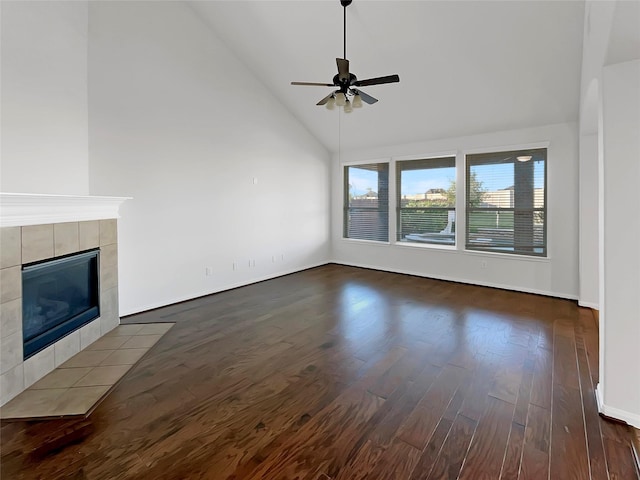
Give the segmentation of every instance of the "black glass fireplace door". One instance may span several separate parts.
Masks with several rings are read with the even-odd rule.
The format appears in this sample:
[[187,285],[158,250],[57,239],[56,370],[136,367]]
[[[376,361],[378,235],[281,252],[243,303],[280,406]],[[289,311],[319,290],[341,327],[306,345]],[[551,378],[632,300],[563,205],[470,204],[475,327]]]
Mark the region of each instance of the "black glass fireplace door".
[[23,334],[25,359],[72,332],[99,316],[99,250],[93,250],[69,256],[24,266],[22,272],[23,296]]

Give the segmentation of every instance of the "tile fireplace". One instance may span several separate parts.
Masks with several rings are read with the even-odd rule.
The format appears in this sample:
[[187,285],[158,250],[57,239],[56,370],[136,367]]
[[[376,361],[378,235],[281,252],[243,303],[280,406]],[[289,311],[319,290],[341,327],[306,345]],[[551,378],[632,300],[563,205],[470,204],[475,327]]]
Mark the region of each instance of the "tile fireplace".
[[[0,406],[4,404],[77,353],[119,325],[118,300],[117,245],[117,222],[119,207],[126,198],[49,195],[9,194],[2,193],[0,197],[0,363]],[[55,325],[55,320],[71,321],[64,327],[57,326],[59,335],[43,335],[38,329],[39,325]],[[50,272],[42,275],[43,266],[50,265],[54,273],[64,267],[68,268],[65,279],[56,284]],[[90,286],[80,286],[78,278],[90,277],[93,273],[96,291],[90,293]],[[25,310],[23,304],[28,305],[28,297],[35,295],[35,304]],[[35,281],[35,287],[27,282],[23,289],[23,275]],[[81,300],[82,294],[89,297]]]

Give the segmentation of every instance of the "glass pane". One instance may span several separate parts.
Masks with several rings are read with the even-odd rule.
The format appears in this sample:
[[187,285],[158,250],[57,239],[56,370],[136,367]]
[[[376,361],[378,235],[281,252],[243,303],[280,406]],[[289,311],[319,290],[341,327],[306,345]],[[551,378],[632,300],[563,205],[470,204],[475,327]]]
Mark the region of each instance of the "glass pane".
[[350,208],[347,213],[347,238],[388,242],[388,210],[382,210],[366,208],[362,209],[354,208]]
[[469,178],[467,191],[468,195],[467,205],[471,207],[480,208],[513,208],[514,190],[514,163],[506,164],[490,164],[472,165],[469,170]]
[[399,206],[397,236],[398,241],[421,243],[455,245],[455,206],[456,196],[455,173],[455,159],[451,157],[442,159],[425,160],[398,162],[398,182]]
[[467,157],[467,218],[466,247],[472,249],[494,251],[532,255],[546,255],[545,198],[545,174],[546,148],[537,150],[501,152],[473,155]]
[[399,215],[399,220],[398,237],[400,241],[407,242],[425,243],[451,245],[455,245],[455,209],[401,209]]
[[92,251],[24,267],[22,272],[23,333],[24,346],[23,351],[25,358],[28,357],[95,318],[99,315],[98,252]]
[[345,167],[345,221],[344,236],[348,238],[378,241],[388,241],[388,171],[389,167],[387,163],[378,163]]

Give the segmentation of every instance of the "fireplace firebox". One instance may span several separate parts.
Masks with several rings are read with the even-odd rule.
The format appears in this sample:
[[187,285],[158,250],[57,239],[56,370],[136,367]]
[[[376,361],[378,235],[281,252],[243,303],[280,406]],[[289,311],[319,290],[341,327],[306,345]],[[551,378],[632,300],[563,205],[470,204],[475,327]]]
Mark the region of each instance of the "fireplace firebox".
[[23,345],[24,359],[26,359],[91,321],[99,317],[99,248],[55,259],[24,265],[22,269],[23,309]]

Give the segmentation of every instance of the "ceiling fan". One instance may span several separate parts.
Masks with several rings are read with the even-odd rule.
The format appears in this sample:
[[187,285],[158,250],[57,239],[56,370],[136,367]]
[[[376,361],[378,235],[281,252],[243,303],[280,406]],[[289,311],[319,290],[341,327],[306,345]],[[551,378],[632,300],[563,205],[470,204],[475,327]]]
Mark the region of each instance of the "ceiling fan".
[[349,69],[349,61],[346,57],[346,10],[353,0],[339,0],[344,10],[344,26],[343,30],[344,42],[344,47],[343,58],[336,58],[337,68],[338,72],[333,78],[331,83],[301,82],[291,82],[292,85],[338,87],[337,89],[318,102],[317,105],[325,105],[329,110],[333,110],[336,105],[343,108],[346,113],[351,112],[353,108],[357,108],[362,107],[363,101],[368,104],[375,104],[378,100],[362,91],[358,87],[363,87],[382,84],[399,82],[399,78],[398,74],[361,80],[358,80],[355,74],[351,73]]

